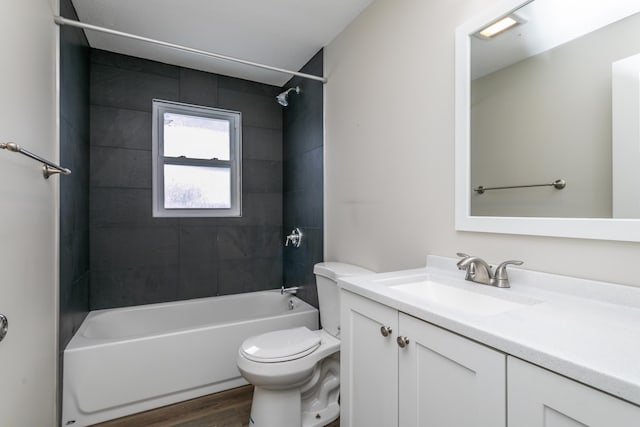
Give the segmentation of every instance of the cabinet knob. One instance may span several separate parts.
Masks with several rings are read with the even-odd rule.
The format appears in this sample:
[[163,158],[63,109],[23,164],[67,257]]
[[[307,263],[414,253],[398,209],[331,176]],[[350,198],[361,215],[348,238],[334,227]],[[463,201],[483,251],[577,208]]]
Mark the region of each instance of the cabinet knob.
[[8,319],[2,314],[0,314],[0,341],[2,341],[6,335],[8,331]]
[[398,344],[400,348],[404,348],[408,345],[410,341],[409,341],[408,337],[404,336],[398,336],[397,339],[397,344]]
[[388,337],[392,332],[392,328],[388,326],[381,326],[380,331],[383,337]]

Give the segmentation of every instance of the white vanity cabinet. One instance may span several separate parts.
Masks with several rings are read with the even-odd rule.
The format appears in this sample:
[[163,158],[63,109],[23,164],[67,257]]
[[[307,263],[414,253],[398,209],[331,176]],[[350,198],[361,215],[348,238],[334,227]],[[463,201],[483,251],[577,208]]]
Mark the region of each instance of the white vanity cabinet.
[[399,312],[399,334],[409,340],[408,346],[398,350],[399,372],[399,426],[441,426],[446,427],[483,426],[502,427],[506,426],[505,407],[506,403],[505,376],[506,355],[487,347],[428,323]]
[[[340,419],[341,427],[371,427],[375,426],[398,427],[398,346],[396,342],[398,327],[398,312],[391,308],[345,291],[341,291],[341,393],[340,398],[341,412]],[[383,331],[387,336],[383,336]]]
[[508,357],[507,382],[508,396],[508,426],[527,427],[640,427],[640,407],[634,405],[577,382],[513,357]]
[[640,364],[634,362],[633,356],[640,353],[640,288],[516,269],[512,273],[512,287],[506,290],[467,282],[456,267],[459,260],[429,255],[426,268],[348,278],[340,281],[341,303],[341,426],[349,427],[640,427]]
[[341,297],[341,425],[345,427],[365,427],[379,426],[390,427],[437,426],[441,427],[488,426],[497,427],[506,426],[506,393],[505,386],[506,358],[504,354],[381,304],[343,290]]

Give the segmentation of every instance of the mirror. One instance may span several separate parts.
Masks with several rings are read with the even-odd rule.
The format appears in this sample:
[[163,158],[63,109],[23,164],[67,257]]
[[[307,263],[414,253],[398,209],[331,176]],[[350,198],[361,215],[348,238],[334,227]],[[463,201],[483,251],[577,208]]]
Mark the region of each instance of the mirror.
[[[456,229],[462,230],[635,241],[640,241],[640,86],[640,4],[623,0],[564,0],[536,0],[524,2],[520,0],[508,2],[460,26],[456,34]],[[492,34],[492,24],[499,28]]]

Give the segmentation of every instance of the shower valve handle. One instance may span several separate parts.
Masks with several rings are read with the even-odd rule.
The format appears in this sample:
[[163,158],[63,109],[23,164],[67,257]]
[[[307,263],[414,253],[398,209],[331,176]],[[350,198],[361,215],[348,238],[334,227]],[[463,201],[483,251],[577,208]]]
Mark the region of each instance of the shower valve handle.
[[297,248],[301,246],[303,234],[301,230],[297,227],[292,230],[291,234],[287,235],[286,238],[285,242],[285,246],[289,246],[289,242],[290,243],[295,247]]

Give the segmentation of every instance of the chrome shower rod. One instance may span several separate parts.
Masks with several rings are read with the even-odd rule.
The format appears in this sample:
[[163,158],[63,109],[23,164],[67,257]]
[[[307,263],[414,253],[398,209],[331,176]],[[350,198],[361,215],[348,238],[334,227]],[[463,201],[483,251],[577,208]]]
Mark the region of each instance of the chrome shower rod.
[[282,73],[326,83],[327,79],[323,77],[299,72],[271,66],[250,61],[229,56],[210,52],[189,47],[140,36],[129,33],[123,32],[64,18],[60,16],[54,16],[54,22],[60,26],[64,25],[94,31],[100,32],[117,36],[154,44],[203,56],[210,57],[221,60],[228,61],[276,72]]
[[71,170],[60,166],[45,159],[22,148],[18,144],[11,142],[6,143],[0,143],[0,149],[5,149],[9,151],[19,153],[30,158],[35,160],[43,164],[43,175],[45,179],[48,179],[51,175],[58,174],[68,175],[71,174]]

